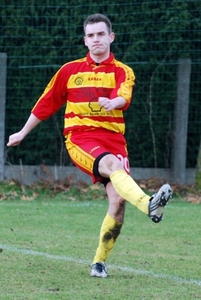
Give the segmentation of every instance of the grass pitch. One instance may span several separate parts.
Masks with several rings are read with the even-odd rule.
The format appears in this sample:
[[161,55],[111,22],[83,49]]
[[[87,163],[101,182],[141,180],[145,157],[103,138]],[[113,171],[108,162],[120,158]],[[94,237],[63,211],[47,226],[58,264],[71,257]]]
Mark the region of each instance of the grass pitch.
[[38,188],[31,189],[18,186],[13,183],[0,185],[0,274],[1,281],[0,288],[0,299],[5,300],[55,300],[59,299],[72,300],[106,300],[146,300],[150,299],[161,300],[189,300],[201,299],[201,231],[200,227],[201,205],[188,203],[175,196],[164,210],[164,220],[158,224],[154,224],[150,219],[128,203],[126,211],[125,222],[120,236],[113,251],[107,261],[109,277],[105,279],[90,278],[89,273],[90,267],[98,242],[100,226],[107,210],[107,201],[103,189],[99,186],[94,186],[77,190],[72,188],[65,191],[53,194],[49,191]]

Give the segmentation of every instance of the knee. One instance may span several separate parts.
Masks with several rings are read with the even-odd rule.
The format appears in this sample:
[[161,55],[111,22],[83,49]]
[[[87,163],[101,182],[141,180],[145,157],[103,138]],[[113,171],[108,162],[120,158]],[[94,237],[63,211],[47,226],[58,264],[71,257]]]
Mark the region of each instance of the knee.
[[114,219],[119,223],[123,224],[124,220],[125,209],[126,205],[126,201],[119,197],[117,200],[117,197],[115,202],[113,202],[111,209],[112,210]]
[[118,210],[114,211],[114,218],[116,221],[117,222],[121,224],[122,226],[124,222],[125,211],[121,209],[116,209]]
[[106,187],[106,192],[108,197],[109,203],[109,214],[119,223],[123,223],[124,218],[124,214],[126,205],[126,201],[119,195],[117,193],[113,187],[112,183],[110,182],[109,182]]
[[99,162],[99,166],[98,167],[99,173],[103,176],[105,175],[110,176],[110,174],[117,170],[122,169],[123,169],[122,165],[120,161],[115,155],[111,154],[108,154],[103,157],[102,158]]
[[117,202],[116,200],[116,215],[119,215],[124,216],[125,209],[126,203],[126,201],[124,199],[120,198],[119,198]]
[[125,208],[126,202],[123,198],[119,197],[119,200],[118,198],[116,202],[120,209],[121,207],[122,209]]

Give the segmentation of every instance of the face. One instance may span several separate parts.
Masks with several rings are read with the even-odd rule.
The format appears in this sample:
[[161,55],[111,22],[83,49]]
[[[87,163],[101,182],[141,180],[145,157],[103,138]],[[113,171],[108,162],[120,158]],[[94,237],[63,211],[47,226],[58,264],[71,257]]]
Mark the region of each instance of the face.
[[85,31],[85,35],[84,40],[85,44],[88,48],[93,59],[94,58],[100,58],[105,59],[109,56],[110,50],[110,45],[114,40],[114,33],[108,33],[107,25],[103,22],[98,22],[100,23],[89,24],[86,26]]

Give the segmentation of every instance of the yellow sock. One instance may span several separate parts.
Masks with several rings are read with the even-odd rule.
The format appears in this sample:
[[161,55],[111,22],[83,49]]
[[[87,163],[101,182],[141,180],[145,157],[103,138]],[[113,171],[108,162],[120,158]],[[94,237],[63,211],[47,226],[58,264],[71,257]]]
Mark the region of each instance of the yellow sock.
[[110,179],[116,192],[124,199],[126,200],[143,212],[143,213],[148,214],[148,205],[150,197],[150,196],[146,195],[143,191],[131,177],[123,170],[118,170],[111,174]]
[[107,212],[107,214],[104,220],[103,221],[101,228],[100,233],[99,245],[96,251],[96,252],[95,256],[93,260],[93,264],[97,262],[105,262],[110,253],[113,248],[117,238],[119,236],[122,225],[121,223],[117,223]]

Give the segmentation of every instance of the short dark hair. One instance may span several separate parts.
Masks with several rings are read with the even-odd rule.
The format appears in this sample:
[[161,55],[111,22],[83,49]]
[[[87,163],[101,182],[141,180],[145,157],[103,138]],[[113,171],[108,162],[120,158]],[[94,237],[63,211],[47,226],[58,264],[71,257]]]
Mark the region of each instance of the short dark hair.
[[86,26],[89,24],[93,24],[95,23],[104,22],[106,24],[109,34],[112,32],[112,25],[110,20],[109,19],[109,18],[102,14],[98,13],[97,14],[93,14],[88,16],[84,22],[83,24],[84,30],[85,33]]

